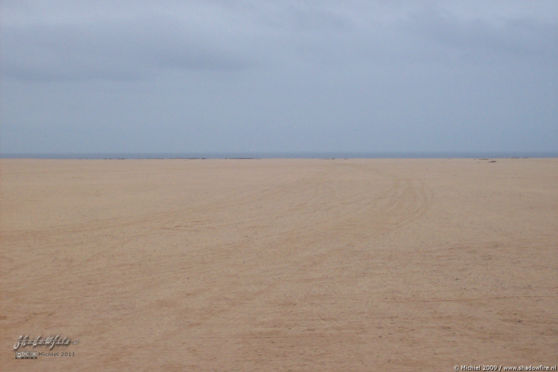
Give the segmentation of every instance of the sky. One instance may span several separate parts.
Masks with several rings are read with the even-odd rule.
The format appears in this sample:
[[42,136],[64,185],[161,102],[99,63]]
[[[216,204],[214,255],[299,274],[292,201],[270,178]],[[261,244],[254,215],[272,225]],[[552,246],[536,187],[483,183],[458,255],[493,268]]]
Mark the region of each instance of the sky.
[[558,152],[558,0],[442,0],[343,1],[245,0],[161,1],[125,0],[0,0],[0,153],[78,153],[333,152]]

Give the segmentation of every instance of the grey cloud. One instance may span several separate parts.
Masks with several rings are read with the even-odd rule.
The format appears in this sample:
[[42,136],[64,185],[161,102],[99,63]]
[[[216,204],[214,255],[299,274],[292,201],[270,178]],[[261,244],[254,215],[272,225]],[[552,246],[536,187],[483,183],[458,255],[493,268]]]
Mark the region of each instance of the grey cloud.
[[131,22],[109,22],[80,25],[73,24],[63,25],[35,25],[4,30],[3,44],[4,70],[7,77],[38,79],[84,79],[91,78],[122,79],[126,80],[148,76],[160,68],[197,69],[242,69],[248,62],[232,50],[196,30],[185,29],[179,23],[164,19],[150,19]]
[[476,52],[480,55],[487,54],[500,54],[511,57],[555,57],[558,53],[558,24],[542,22],[527,18],[517,18],[492,22],[481,19],[461,19],[437,12],[433,12],[427,15],[421,14],[416,14],[406,26],[412,31],[417,33],[427,40],[440,46],[449,51],[461,51],[464,55]]
[[[160,6],[153,9],[140,2],[105,3],[106,10],[115,11],[103,13],[95,6],[81,10],[67,3],[69,14],[53,11],[42,18],[36,15],[23,22],[25,11],[8,2],[15,9],[14,22],[6,22],[2,32],[3,66],[5,77],[54,80],[98,78],[125,80],[145,78],[169,70],[241,70],[264,63],[297,63],[306,59],[311,63],[325,64],[360,63],[395,60],[415,55],[416,59],[435,58],[454,52],[465,58],[478,50],[477,56],[500,54],[527,56],[556,55],[558,40],[556,23],[543,23],[517,17],[507,20],[501,25],[495,25],[481,19],[466,20],[432,5],[407,7],[406,11],[401,11],[401,1],[390,7],[373,2],[348,2],[350,11],[334,2],[317,3],[286,1],[282,2],[248,2],[225,6],[220,2],[209,2],[204,5],[179,5],[175,2],[167,2],[168,8]],[[128,14],[114,4],[124,4],[137,11]]]
[[0,137],[0,150],[16,152],[83,151],[131,152],[246,151],[434,151],[455,150],[470,151],[551,150],[558,147],[558,113],[555,103],[558,99],[558,4],[554,1],[497,0],[493,1],[334,1],[266,0],[146,1],[135,0],[80,2],[65,0],[3,0],[0,30],[2,98]]

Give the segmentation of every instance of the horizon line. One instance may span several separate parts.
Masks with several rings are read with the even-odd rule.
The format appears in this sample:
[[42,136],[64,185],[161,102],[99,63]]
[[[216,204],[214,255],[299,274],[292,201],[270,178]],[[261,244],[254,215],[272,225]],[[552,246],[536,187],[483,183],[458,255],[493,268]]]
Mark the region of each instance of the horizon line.
[[376,152],[364,151],[272,151],[265,152],[253,151],[242,152],[237,152],[58,152],[32,153],[26,152],[0,153],[0,158],[7,159],[125,159],[256,159],[279,158],[317,158],[321,159],[328,158],[482,158],[486,157],[495,158],[523,158],[530,157],[549,158],[558,157],[558,152],[544,151],[537,152],[533,151],[495,151],[491,152],[485,151],[380,151]]

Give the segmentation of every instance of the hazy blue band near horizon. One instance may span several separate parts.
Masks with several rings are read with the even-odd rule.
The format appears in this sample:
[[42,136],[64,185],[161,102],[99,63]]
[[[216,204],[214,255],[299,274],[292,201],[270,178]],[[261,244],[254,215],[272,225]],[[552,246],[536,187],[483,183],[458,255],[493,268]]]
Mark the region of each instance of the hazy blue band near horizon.
[[515,153],[511,152],[498,152],[490,153],[472,152],[468,153],[464,152],[247,152],[245,153],[210,152],[206,153],[81,153],[53,153],[49,154],[45,153],[22,153],[0,154],[0,158],[11,159],[19,158],[40,159],[255,159],[278,158],[300,159],[309,158],[325,159],[332,158],[368,158],[372,159],[379,158],[471,158],[545,158],[558,157],[558,152],[551,153],[549,152],[519,152]]

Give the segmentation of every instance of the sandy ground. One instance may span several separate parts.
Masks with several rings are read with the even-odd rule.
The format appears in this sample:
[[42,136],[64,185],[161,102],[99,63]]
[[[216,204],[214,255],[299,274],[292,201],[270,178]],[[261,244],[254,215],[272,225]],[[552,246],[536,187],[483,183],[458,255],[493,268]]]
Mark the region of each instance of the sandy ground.
[[[438,160],[0,160],[1,213],[0,218],[0,371],[88,370],[347,371],[452,371],[455,364],[556,364],[558,360],[558,159]],[[79,344],[54,348],[53,352],[74,352],[72,357],[41,356],[36,360],[15,360],[13,346],[20,335],[43,336],[60,334],[79,340]],[[19,349],[47,352],[45,347]]]

